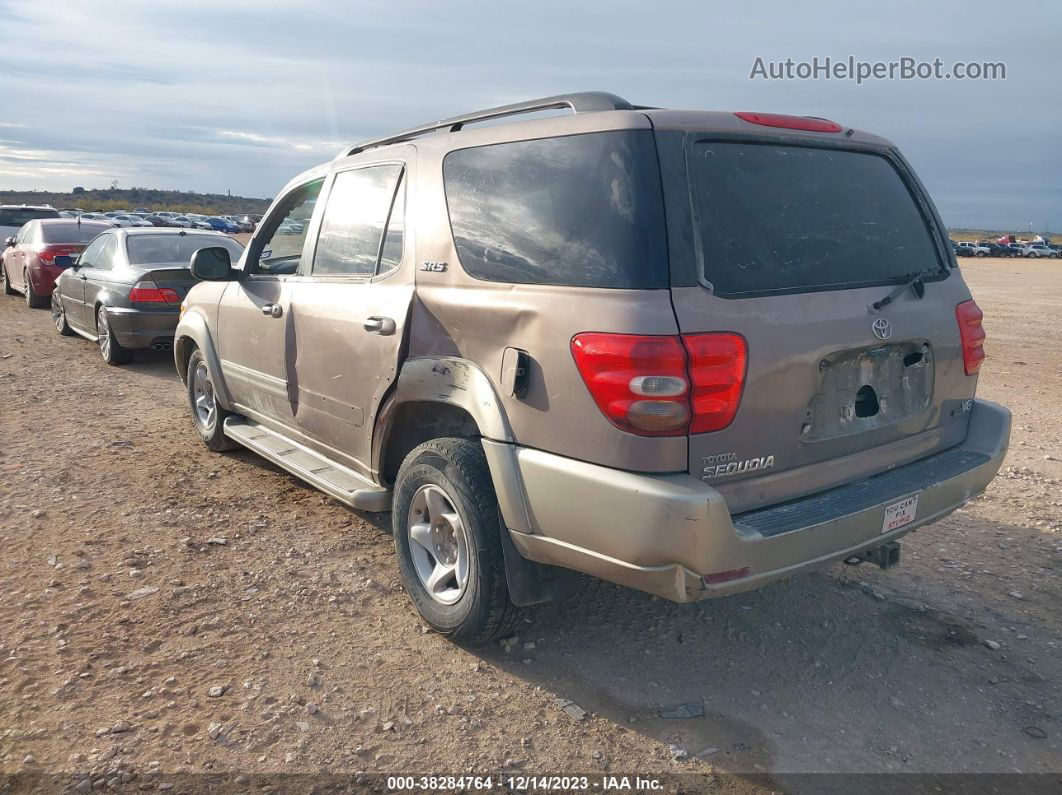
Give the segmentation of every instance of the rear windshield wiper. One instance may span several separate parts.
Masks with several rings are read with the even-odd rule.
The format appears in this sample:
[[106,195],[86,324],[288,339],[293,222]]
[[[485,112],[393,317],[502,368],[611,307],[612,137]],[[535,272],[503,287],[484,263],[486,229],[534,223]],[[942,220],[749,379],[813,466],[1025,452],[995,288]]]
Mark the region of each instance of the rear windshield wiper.
[[869,305],[869,309],[873,312],[877,312],[894,301],[899,296],[908,289],[912,289],[918,299],[923,299],[925,292],[925,288],[924,279],[934,273],[936,269],[926,269],[924,270],[907,274],[905,282],[898,286],[884,298],[874,302]]

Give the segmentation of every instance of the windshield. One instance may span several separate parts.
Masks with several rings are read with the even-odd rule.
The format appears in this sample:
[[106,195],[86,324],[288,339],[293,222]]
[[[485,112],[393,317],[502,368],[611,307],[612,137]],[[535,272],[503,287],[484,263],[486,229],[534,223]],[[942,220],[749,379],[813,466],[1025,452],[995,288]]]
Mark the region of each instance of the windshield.
[[886,158],[876,154],[808,147],[702,141],[693,144],[691,158],[695,220],[704,278],[719,295],[743,295],[873,286],[904,280],[919,272],[943,268],[925,216],[898,172]]
[[58,210],[50,209],[18,208],[0,208],[0,226],[20,227],[31,220],[41,219],[60,218]]
[[147,234],[145,235],[131,235],[127,238],[126,247],[130,263],[135,266],[163,264],[179,264],[185,266],[189,264],[192,254],[199,249],[209,247],[222,247],[228,250],[233,263],[242,255],[243,246],[231,238],[213,235],[193,234],[182,235],[174,234]]

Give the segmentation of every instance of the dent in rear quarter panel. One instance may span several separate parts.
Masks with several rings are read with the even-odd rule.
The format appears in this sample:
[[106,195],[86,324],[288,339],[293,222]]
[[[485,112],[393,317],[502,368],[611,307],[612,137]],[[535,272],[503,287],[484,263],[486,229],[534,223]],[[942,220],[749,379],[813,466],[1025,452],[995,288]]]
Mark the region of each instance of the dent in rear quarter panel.
[[[582,288],[489,282],[471,278],[461,266],[451,232],[442,178],[442,157],[455,140],[463,146],[486,142],[504,133],[504,140],[520,140],[516,124],[425,138],[418,142],[418,185],[413,216],[417,227],[417,296],[411,318],[409,356],[445,355],[466,358],[480,367],[490,379],[506,414],[517,444],[619,469],[650,472],[685,471],[688,445],[685,437],[647,438],[620,431],[602,415],[583,382],[570,352],[571,337],[583,331],[670,335],[678,332],[668,291]],[[525,350],[531,357],[527,397],[519,399],[501,392],[502,357],[507,346]],[[639,114],[587,114],[555,120],[586,129],[628,128]],[[446,262],[445,271],[419,269],[423,262]],[[541,132],[523,137],[544,137]]]

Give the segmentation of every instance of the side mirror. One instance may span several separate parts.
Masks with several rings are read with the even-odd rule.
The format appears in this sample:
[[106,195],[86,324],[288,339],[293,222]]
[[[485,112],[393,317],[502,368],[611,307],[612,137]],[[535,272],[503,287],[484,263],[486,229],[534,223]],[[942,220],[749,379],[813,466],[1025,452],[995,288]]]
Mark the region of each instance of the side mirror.
[[16,241],[14,237],[8,237],[4,243],[4,248],[14,246]]
[[196,280],[213,281],[224,281],[233,279],[233,271],[228,250],[223,247],[208,247],[196,250],[191,258],[190,265],[192,275]]
[[69,255],[56,255],[53,260],[54,266],[62,268],[68,268],[74,265],[74,258]]

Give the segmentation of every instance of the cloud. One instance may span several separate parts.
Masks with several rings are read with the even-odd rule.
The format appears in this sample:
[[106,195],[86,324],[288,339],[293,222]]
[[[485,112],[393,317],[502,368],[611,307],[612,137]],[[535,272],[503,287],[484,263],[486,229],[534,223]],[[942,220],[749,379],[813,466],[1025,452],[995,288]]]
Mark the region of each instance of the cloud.
[[[342,7],[326,0],[145,3],[140,0],[110,0],[105,6],[73,0],[0,0],[5,42],[0,49],[0,90],[6,112],[1,135],[11,148],[47,152],[55,170],[77,163],[88,175],[68,175],[4,163],[0,187],[70,188],[74,177],[126,184],[271,196],[298,171],[332,158],[343,145],[470,109],[573,90],[607,89],[643,104],[725,110],[758,110],[826,116],[892,138],[914,164],[950,223],[1027,224],[1030,217],[1062,229],[1062,198],[1055,187],[1062,172],[1062,148],[1057,145],[1062,109],[1052,101],[1062,61],[1057,42],[1062,5],[1019,0],[1008,5],[1007,17],[1031,20],[1017,29],[1000,29],[998,5],[979,0],[956,6],[910,1],[840,10],[835,3],[808,2],[797,6],[776,0],[746,6],[689,0],[669,3],[537,0],[501,3],[371,0]],[[1009,68],[1005,82],[898,81],[863,84],[821,80],[780,82],[748,80],[753,60],[851,55],[861,59],[1003,60]]]

